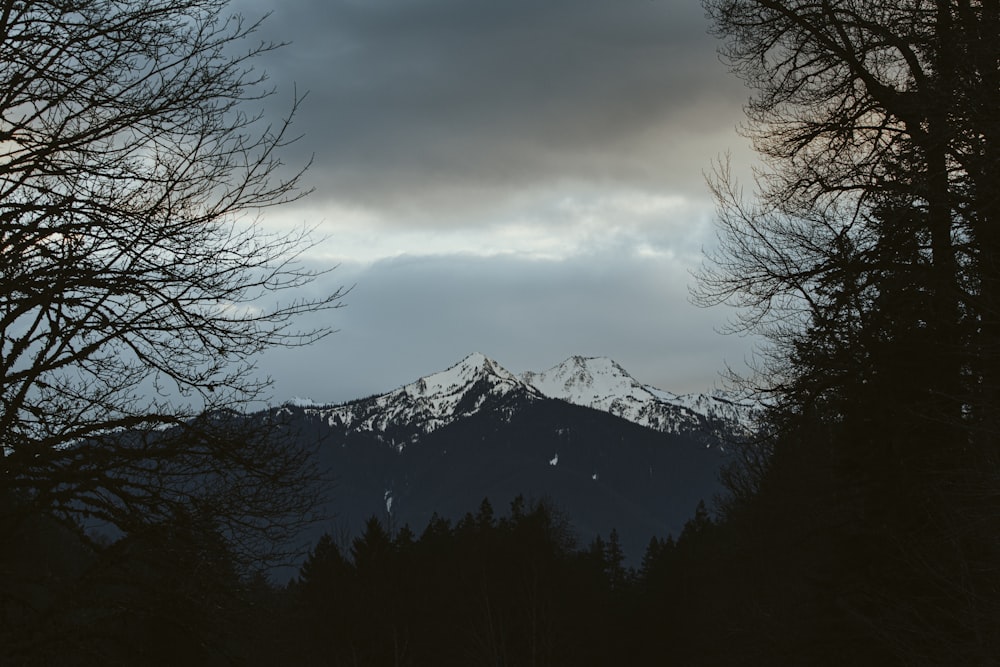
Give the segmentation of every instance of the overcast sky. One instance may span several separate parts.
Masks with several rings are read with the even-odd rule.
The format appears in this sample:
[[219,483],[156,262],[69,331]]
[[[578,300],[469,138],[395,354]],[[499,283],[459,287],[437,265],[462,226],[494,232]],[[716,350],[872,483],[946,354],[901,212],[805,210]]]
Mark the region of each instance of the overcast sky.
[[271,11],[260,36],[290,44],[260,61],[279,91],[273,102],[287,104],[295,90],[309,92],[293,126],[304,138],[284,153],[293,166],[314,159],[304,183],[316,191],[299,203],[264,213],[265,224],[278,228],[311,223],[326,240],[309,254],[309,262],[339,267],[314,288],[355,285],[342,308],[322,318],[339,332],[308,349],[275,352],[262,358],[261,369],[273,377],[276,402],[300,395],[319,401],[341,401],[391,389],[452,364],[476,350],[514,371],[544,370],[575,354],[612,357],[641,381],[675,392],[702,391],[717,385],[724,364],[741,366],[750,348],[748,340],[715,333],[732,314],[723,309],[699,309],[689,302],[690,271],[702,263],[702,249],[714,244],[713,207],[702,174],[727,150],[744,169],[753,158],[736,130],[747,91],[720,62],[699,2],[692,0],[290,0],[281,3],[237,0],[234,7],[251,17]]

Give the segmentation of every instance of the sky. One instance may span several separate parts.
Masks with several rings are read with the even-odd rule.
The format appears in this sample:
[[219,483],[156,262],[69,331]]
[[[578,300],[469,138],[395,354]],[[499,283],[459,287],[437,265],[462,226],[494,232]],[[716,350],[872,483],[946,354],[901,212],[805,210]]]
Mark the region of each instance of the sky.
[[717,44],[697,0],[290,0],[282,3],[236,0],[233,8],[251,18],[271,12],[258,34],[263,39],[289,43],[258,62],[278,91],[265,107],[269,117],[280,119],[296,92],[307,93],[292,127],[303,138],[286,148],[282,158],[292,167],[312,162],[302,181],[313,193],[298,202],[262,212],[262,225],[278,230],[310,225],[319,241],[304,257],[311,267],[337,267],[308,288],[317,292],[351,286],[341,308],[303,321],[338,331],[308,348],[272,351],[260,359],[260,371],[272,377],[274,402],[305,396],[319,402],[339,402],[389,390],[449,366],[478,350],[513,372],[548,369],[572,355],[612,357],[641,382],[681,394],[715,388],[726,365],[742,368],[754,341],[718,332],[735,313],[723,307],[704,309],[690,303],[689,290],[706,249],[715,245],[714,206],[703,176],[720,156],[730,153],[738,173],[746,173],[754,157],[737,130],[748,91],[717,57]]

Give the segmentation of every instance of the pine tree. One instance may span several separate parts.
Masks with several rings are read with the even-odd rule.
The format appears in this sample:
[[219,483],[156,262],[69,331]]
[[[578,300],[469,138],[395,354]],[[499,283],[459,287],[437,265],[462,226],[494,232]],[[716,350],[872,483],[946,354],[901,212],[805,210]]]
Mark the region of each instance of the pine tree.
[[727,59],[754,91],[748,107],[750,134],[765,163],[754,202],[746,202],[724,166],[712,184],[719,201],[723,244],[703,278],[702,295],[708,301],[727,301],[742,308],[737,326],[767,336],[768,346],[755,384],[771,396],[764,440],[768,464],[732,478],[746,504],[775,509],[780,522],[751,507],[739,519],[776,532],[759,549],[795,548],[810,575],[789,562],[783,604],[811,612],[785,617],[817,640],[824,634],[841,652],[817,651],[816,659],[845,662],[864,658],[907,663],[983,662],[995,655],[1000,636],[990,619],[1000,614],[1000,574],[994,565],[1000,557],[997,444],[1000,439],[1000,204],[995,194],[1000,165],[995,156],[1000,127],[984,110],[1000,102],[1000,14],[995,3],[915,0],[859,3],[761,0],[705,0]]

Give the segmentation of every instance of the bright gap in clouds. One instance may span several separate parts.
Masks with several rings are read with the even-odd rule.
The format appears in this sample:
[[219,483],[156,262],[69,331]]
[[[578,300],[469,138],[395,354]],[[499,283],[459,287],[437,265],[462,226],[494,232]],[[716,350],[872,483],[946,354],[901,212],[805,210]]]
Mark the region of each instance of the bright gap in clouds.
[[325,239],[308,253],[313,258],[334,263],[367,264],[394,257],[460,254],[487,257],[510,254],[528,259],[556,261],[607,252],[678,258],[691,268],[699,263],[703,246],[711,241],[710,221],[712,213],[711,204],[675,195],[660,195],[637,191],[622,190],[609,192],[569,189],[521,196],[490,213],[476,212],[477,219],[460,223],[446,218],[437,221],[390,218],[379,212],[333,203],[320,209],[300,209],[283,212],[269,220],[272,226],[294,226],[316,219],[317,234]]

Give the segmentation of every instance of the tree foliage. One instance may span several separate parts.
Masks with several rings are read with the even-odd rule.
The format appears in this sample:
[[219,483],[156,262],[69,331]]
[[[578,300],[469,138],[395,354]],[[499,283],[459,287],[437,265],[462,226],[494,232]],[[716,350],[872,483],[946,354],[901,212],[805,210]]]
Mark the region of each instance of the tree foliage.
[[261,297],[305,284],[312,276],[293,262],[304,238],[268,235],[246,217],[255,210],[294,199],[297,175],[280,179],[278,151],[288,140],[288,121],[275,127],[248,113],[245,104],[267,94],[263,77],[253,72],[250,61],[274,46],[249,43],[257,25],[223,15],[224,1],[147,0],[139,3],[104,0],[23,3],[12,0],[3,4],[0,26],[4,47],[4,92],[0,105],[4,151],[0,165],[0,218],[2,222],[3,430],[6,446],[16,448],[22,441],[49,448],[118,428],[178,421],[173,408],[145,397],[154,388],[192,393],[214,406],[255,396],[260,387],[244,360],[270,345],[308,342],[324,332],[298,333],[288,327],[294,315],[335,304],[335,298],[273,306]]
[[753,2],[713,0],[705,3],[719,35],[727,40],[722,54],[756,92],[747,107],[749,135],[765,161],[754,202],[747,202],[723,164],[712,183],[720,205],[722,246],[704,270],[699,295],[707,302],[727,301],[742,308],[737,326],[766,332],[774,345],[773,388],[781,390],[794,380],[800,402],[821,400],[826,387],[874,377],[887,362],[878,354],[921,353],[923,401],[917,416],[954,423],[971,413],[960,427],[994,439],[985,404],[995,392],[997,310],[993,308],[996,198],[995,120],[983,107],[998,96],[996,9],[989,3],[947,2]]
[[293,658],[323,664],[410,665],[467,665],[492,664],[555,665],[608,664],[614,648],[610,638],[622,628],[609,626],[618,607],[609,594],[613,587],[632,584],[610,568],[622,566],[620,548],[607,563],[603,551],[598,561],[574,551],[574,540],[568,524],[550,504],[517,498],[511,503],[509,514],[497,517],[487,500],[455,524],[435,516],[416,541],[408,528],[392,538],[374,516],[365,525],[363,532],[343,550],[329,537],[320,539],[290,590],[296,612],[301,615]]
[[[811,559],[824,550],[835,558],[813,582],[802,577],[793,588],[813,605],[835,611],[816,626],[836,627],[872,652],[911,664],[950,660],[973,663],[995,653],[998,637],[988,621],[997,615],[997,458],[1000,387],[1000,216],[997,105],[1000,101],[1000,8],[997,3],[962,0],[853,1],[849,0],[705,0],[728,63],[753,89],[746,130],[764,161],[752,200],[747,200],[723,163],[711,181],[720,209],[720,247],[703,272],[699,295],[707,303],[727,302],[740,308],[736,328],[764,333],[770,341],[755,383],[770,395],[770,429],[760,451],[743,457],[753,465],[728,473],[748,508],[730,505],[730,513],[763,522],[756,506],[787,502],[822,507],[801,546]],[[788,524],[766,522],[773,532],[804,525],[802,516],[785,512]]]
[[[273,92],[254,62],[278,46],[255,38],[260,23],[229,14],[224,0],[2,0],[0,6],[0,364],[0,526],[7,537],[20,536],[31,546],[50,533],[73,545],[74,563],[59,576],[26,576],[18,549],[0,551],[0,611],[8,621],[1,635],[8,649],[28,638],[63,636],[70,652],[79,628],[95,629],[106,608],[145,613],[142,575],[165,580],[172,573],[183,579],[202,571],[215,583],[288,555],[290,537],[311,517],[319,476],[308,450],[273,437],[277,424],[239,414],[246,402],[264,399],[267,382],[256,375],[254,357],[268,347],[305,345],[329,333],[327,329],[299,329],[295,317],[338,306],[342,291],[306,300],[295,293],[318,276],[301,261],[311,230],[273,234],[258,221],[260,210],[298,199],[301,168],[287,170],[280,158],[300,96],[292,98],[287,118],[271,124],[259,108]],[[177,587],[161,594],[176,597],[155,613],[176,614],[200,592]],[[110,547],[87,539],[95,527],[115,543]],[[128,563],[109,564],[114,554],[127,555]],[[72,594],[93,588],[102,595]]]

